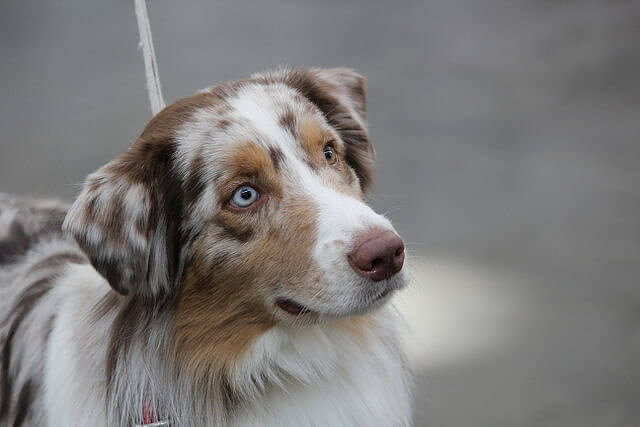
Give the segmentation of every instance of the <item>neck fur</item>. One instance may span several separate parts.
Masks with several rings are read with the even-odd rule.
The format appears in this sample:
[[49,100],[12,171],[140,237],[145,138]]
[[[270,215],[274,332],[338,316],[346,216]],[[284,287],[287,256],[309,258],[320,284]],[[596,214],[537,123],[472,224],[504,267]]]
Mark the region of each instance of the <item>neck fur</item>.
[[110,425],[128,425],[141,422],[145,407],[151,409],[157,421],[170,420],[173,425],[189,426],[208,425],[228,425],[238,412],[248,410],[268,394],[281,392],[291,386],[317,385],[329,381],[337,375],[348,375],[346,367],[352,362],[357,365],[371,345],[385,345],[376,314],[332,321],[312,326],[292,327],[274,326],[256,338],[244,352],[231,361],[215,363],[215,354],[211,355],[211,363],[191,364],[183,359],[174,342],[175,332],[175,311],[170,303],[151,309],[139,300],[110,293],[95,308],[100,315],[99,322],[109,322],[110,339],[106,357],[107,391],[107,415]]

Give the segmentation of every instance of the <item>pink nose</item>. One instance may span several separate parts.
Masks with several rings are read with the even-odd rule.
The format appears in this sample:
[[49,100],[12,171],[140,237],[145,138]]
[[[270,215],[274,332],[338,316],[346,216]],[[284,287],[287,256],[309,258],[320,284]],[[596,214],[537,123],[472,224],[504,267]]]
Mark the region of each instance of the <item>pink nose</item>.
[[391,277],[402,269],[405,257],[403,241],[398,235],[389,230],[374,229],[364,233],[357,239],[355,247],[347,256],[350,264],[356,273],[377,282]]

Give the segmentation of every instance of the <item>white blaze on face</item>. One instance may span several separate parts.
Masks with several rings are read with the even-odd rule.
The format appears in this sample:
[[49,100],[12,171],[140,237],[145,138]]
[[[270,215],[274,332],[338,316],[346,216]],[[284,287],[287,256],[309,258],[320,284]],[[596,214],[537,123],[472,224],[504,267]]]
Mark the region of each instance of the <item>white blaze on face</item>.
[[[348,260],[348,255],[354,248],[355,243],[363,233],[373,229],[395,231],[389,220],[373,211],[370,207],[358,199],[351,197],[322,184],[318,184],[317,182],[309,186],[313,191],[313,199],[318,209],[316,244],[313,253],[313,258],[324,274],[327,290],[340,298],[333,303],[339,305],[333,308],[339,311],[345,310],[349,311],[357,307],[364,298],[362,294],[370,294],[382,285],[361,277],[354,272]],[[402,281],[403,271],[396,280]]]
[[356,274],[349,262],[348,256],[361,236],[371,230],[388,230],[397,234],[389,220],[373,211],[370,207],[358,199],[341,192],[327,183],[302,160],[287,158],[287,171],[292,176],[299,193],[304,195],[314,206],[317,213],[315,243],[312,250],[312,258],[315,265],[322,273],[323,296],[318,296],[311,301],[300,301],[315,311],[340,315],[353,313],[367,308],[367,301],[383,287],[397,289],[403,286],[405,279],[404,269],[387,283],[375,282]]
[[[344,194],[329,187],[317,184],[313,186],[314,190],[313,199],[319,210],[317,241],[314,256],[319,265],[333,265],[332,271],[338,274],[352,273],[351,268],[346,261],[347,254],[354,246],[355,242],[361,234],[368,230],[375,229],[389,230],[395,232],[394,228],[386,218],[376,213],[367,205],[355,198]],[[340,272],[340,264],[346,264],[345,272]]]

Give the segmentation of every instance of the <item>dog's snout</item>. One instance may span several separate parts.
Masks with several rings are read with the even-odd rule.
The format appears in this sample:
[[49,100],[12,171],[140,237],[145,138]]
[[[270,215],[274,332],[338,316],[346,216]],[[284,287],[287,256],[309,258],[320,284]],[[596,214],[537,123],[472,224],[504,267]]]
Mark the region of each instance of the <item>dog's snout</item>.
[[353,250],[347,256],[350,264],[356,273],[377,282],[389,278],[400,271],[404,263],[405,254],[404,249],[404,244],[401,238],[392,231],[375,229],[366,232],[358,238]]

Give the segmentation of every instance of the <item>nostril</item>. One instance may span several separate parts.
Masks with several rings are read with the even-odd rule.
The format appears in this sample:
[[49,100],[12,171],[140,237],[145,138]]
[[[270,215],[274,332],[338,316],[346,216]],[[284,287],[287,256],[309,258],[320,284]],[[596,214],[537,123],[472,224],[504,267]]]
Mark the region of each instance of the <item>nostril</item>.
[[405,257],[404,248],[397,249],[395,255],[392,261],[392,268],[393,274],[397,273],[398,272],[402,269],[404,263]]
[[403,255],[404,251],[404,247],[403,245],[399,247],[398,248],[395,253],[395,256],[398,257],[402,255]]
[[385,264],[385,260],[381,258],[375,258],[371,263],[371,268],[368,269],[368,271],[370,271],[378,269],[384,265]]

